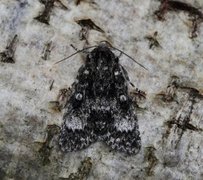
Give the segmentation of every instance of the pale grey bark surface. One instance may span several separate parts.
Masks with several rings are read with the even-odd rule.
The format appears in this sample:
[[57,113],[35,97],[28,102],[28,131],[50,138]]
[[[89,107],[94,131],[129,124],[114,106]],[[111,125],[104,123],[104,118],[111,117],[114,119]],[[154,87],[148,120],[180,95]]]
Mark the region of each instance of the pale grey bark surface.
[[[43,13],[44,5],[36,0],[0,0],[0,52],[5,52],[6,47],[17,33],[17,39],[14,46],[15,51],[13,59],[15,63],[0,62],[0,179],[76,179],[111,179],[115,180],[148,179],[175,179],[179,180],[192,179],[203,180],[203,62],[203,23],[198,26],[197,37],[191,38],[192,21],[186,12],[172,11],[165,13],[165,21],[159,21],[153,13],[159,8],[160,2],[156,0],[145,0],[141,1],[125,0],[110,1],[104,0],[84,0],[78,5],[73,1],[61,1],[67,8],[56,2],[50,14],[49,25],[33,19]],[[101,142],[96,143],[82,151],[63,154],[57,146],[58,128],[62,122],[63,113],[54,111],[49,107],[49,102],[55,100],[60,89],[71,87],[76,77],[78,69],[84,62],[80,54],[60,64],[54,65],[55,62],[75,52],[70,43],[79,49],[84,47],[85,41],[80,39],[81,27],[75,22],[81,19],[90,19],[105,32],[90,30],[87,38],[90,45],[95,45],[101,41],[106,40],[116,47],[124,51],[146,67],[148,72],[124,56],[121,56],[121,63],[127,70],[131,81],[136,87],[146,93],[146,99],[137,102],[141,108],[137,110],[138,120],[142,142],[142,149],[137,155],[129,156],[112,151]],[[188,1],[193,6],[203,12],[203,0]],[[150,43],[154,42],[153,37],[160,43],[150,48]],[[54,81],[51,91],[49,86]]]

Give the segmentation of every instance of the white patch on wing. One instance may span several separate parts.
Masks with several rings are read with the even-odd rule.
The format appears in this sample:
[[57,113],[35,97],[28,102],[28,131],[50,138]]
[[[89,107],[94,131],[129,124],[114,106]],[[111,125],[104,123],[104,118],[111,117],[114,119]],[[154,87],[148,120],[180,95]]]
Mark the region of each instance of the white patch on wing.
[[137,121],[136,123],[136,119],[131,119],[131,117],[127,116],[125,117],[115,117],[115,124],[114,124],[118,131],[127,131],[125,132],[129,131],[131,131],[135,128]]

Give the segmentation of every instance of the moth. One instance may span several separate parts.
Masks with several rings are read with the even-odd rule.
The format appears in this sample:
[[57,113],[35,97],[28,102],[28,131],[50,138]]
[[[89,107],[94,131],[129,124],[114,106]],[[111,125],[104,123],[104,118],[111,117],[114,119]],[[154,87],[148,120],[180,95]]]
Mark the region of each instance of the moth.
[[132,97],[130,97],[128,92],[129,78],[127,72],[119,62],[119,58],[112,52],[110,47],[105,44],[100,44],[87,54],[85,64],[80,67],[78,72],[77,79],[72,88],[72,93],[65,106],[65,112],[63,117],[63,121],[59,137],[59,144],[62,151],[67,152],[82,150],[86,148],[96,141],[101,141],[107,144],[112,149],[129,154],[134,154],[138,153],[141,147],[141,141],[136,112],[133,105]]

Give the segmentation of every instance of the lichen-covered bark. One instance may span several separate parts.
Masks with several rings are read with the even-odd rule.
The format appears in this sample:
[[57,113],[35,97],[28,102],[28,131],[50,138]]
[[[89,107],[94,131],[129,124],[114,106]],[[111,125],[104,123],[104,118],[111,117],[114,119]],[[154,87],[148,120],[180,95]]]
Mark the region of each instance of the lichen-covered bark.
[[[203,63],[202,59],[203,47],[203,25],[202,20],[203,4],[202,0],[185,1],[155,0],[135,1],[131,0],[127,1],[122,0],[112,1],[101,0],[65,1],[42,0],[38,1],[24,0],[16,1],[0,0],[0,103],[0,179],[103,179],[203,179]],[[57,104],[57,100],[66,98],[62,95],[58,96],[60,89],[68,89],[73,84],[79,68],[84,62],[82,56],[78,55],[62,63],[54,64],[54,63],[75,52],[73,46],[80,49],[89,45],[94,45],[104,40],[124,51],[148,69],[147,71],[135,64],[126,57],[121,55],[121,63],[128,72],[131,82],[136,86],[130,90],[140,95],[135,88],[140,89],[145,98],[136,96],[138,121],[142,143],[141,151],[136,155],[128,156],[111,150],[101,142],[94,143],[86,150],[63,154],[58,147],[58,134],[62,121],[62,117],[61,104]],[[55,103],[56,108],[50,107],[50,101]]]

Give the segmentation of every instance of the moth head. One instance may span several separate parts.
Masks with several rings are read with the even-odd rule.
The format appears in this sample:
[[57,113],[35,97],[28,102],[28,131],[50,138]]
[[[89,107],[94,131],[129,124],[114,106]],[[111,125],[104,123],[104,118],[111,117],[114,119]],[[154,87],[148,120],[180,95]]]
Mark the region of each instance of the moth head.
[[89,60],[97,66],[101,66],[111,64],[115,61],[116,57],[109,47],[108,46],[104,44],[100,44],[100,45],[96,47],[96,48],[92,50],[88,56]]
[[101,64],[105,63],[108,64],[112,62],[118,63],[118,57],[111,51],[114,50],[115,50],[123,54],[136,63],[142,67],[147,70],[149,69],[145,68],[145,67],[130,56],[121,50],[117,48],[110,45],[111,44],[105,41],[105,43],[100,43],[100,45],[96,46],[92,46],[85,48],[82,49],[77,51],[69,56],[64,58],[61,60],[56,62],[55,64],[57,64],[64,61],[77,54],[81,52],[84,52],[89,49],[94,48],[87,56],[86,63],[96,63],[96,65],[97,65],[99,61],[100,63]]

